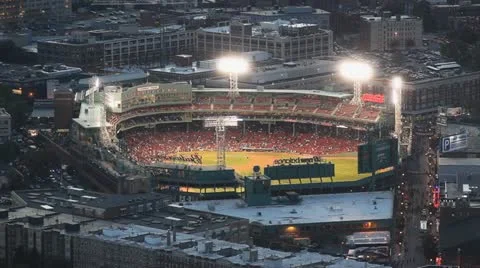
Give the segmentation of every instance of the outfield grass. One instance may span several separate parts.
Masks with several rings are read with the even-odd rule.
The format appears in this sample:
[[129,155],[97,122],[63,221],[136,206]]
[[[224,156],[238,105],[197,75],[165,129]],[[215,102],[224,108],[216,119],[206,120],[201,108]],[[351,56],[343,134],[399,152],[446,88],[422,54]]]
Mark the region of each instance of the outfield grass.
[[[292,153],[262,152],[226,152],[226,160],[227,166],[232,168],[241,175],[250,175],[252,172],[253,166],[257,165],[262,168],[268,165],[273,165],[273,161],[277,159],[294,158],[298,157],[302,158],[311,156]],[[335,176],[332,181],[353,181],[370,176],[372,174],[357,174],[357,157],[356,153],[343,153],[336,155],[323,157],[328,161],[330,161],[335,164]],[[178,153],[178,155],[189,155],[193,153],[197,153],[202,156],[203,164],[207,166],[214,165],[216,164],[216,151],[198,151],[196,152],[190,152]]]

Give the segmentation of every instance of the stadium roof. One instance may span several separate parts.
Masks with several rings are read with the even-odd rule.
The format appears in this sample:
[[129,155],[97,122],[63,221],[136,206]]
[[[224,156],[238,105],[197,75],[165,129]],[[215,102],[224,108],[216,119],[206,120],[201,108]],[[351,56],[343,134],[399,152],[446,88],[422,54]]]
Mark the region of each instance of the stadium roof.
[[[315,223],[343,222],[356,221],[383,220],[391,219],[393,214],[393,194],[389,191],[381,192],[367,192],[300,196],[303,200],[299,203],[290,205],[278,204],[273,204],[269,206],[255,207],[242,207],[243,200],[238,199],[234,199],[218,201],[200,201],[183,204],[185,208],[200,211],[210,212],[217,214],[243,218],[247,219],[251,222],[258,222],[264,225],[310,224]],[[213,205],[214,210],[211,210]]]
[[[241,94],[242,93],[247,93],[270,94],[305,94],[322,96],[326,97],[343,98],[347,98],[352,97],[352,93],[336,92],[320,90],[302,90],[280,89],[240,89],[237,91]],[[193,89],[192,91],[195,93],[200,93],[204,92],[205,93],[227,92],[231,89],[225,88],[206,88],[202,89]]]

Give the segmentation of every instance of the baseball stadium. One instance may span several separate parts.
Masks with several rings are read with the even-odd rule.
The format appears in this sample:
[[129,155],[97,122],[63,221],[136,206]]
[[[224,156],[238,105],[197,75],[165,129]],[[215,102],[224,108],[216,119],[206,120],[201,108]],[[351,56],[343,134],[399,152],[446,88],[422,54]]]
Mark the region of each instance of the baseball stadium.
[[[285,190],[293,189],[295,185],[310,189],[315,185],[355,185],[372,177],[372,172],[382,173],[393,170],[390,164],[374,170],[359,168],[358,147],[367,142],[367,137],[378,137],[384,108],[380,102],[366,102],[362,105],[351,104],[352,93],[324,91],[257,89],[238,89],[239,96],[228,96],[229,89],[215,88],[194,88],[184,83],[149,83],[132,87],[104,86],[103,92],[93,92],[89,103],[82,103],[79,119],[75,119],[78,140],[116,149],[132,162],[150,172],[155,179],[155,185],[160,189],[171,188],[173,184],[182,192],[197,194],[229,192],[241,193],[243,189],[241,182],[242,177],[252,175],[255,165],[267,174],[267,169],[292,165],[301,166],[320,166],[315,172],[297,170],[290,175],[272,176],[272,185]],[[192,175],[195,171],[204,175]]]

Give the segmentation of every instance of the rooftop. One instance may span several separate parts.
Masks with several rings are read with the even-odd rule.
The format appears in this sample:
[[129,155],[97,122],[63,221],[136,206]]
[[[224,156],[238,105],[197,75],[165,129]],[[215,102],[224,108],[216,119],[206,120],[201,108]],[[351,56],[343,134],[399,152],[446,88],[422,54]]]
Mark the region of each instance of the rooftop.
[[420,83],[437,79],[441,79],[470,74],[471,72],[462,68],[450,59],[442,57],[439,51],[425,50],[411,50],[401,52],[400,60],[395,60],[394,54],[389,52],[366,52],[355,54],[351,57],[357,60],[365,61],[373,66],[375,70],[375,79],[380,80],[391,79],[392,76],[399,75],[407,82],[415,82]]
[[480,193],[479,189],[480,185],[480,159],[476,158],[448,158],[440,157],[439,160],[438,174],[439,178],[441,194],[447,199],[452,199],[469,197],[468,203],[473,206],[473,202],[478,203],[480,200]]
[[[249,265],[261,267],[298,267],[310,264],[321,264],[327,267],[385,267],[381,265],[375,265],[361,262],[349,261],[348,266],[343,257],[335,257],[316,253],[306,252],[291,253],[257,247],[252,248],[247,245],[212,239],[206,239],[202,237],[180,233],[176,233],[176,238],[173,242],[173,235],[170,231],[158,229],[135,225],[124,225],[115,227],[99,229],[95,232],[77,234],[80,236],[89,239],[95,239],[107,241],[111,243],[116,243],[155,250],[176,251],[192,257],[206,258],[213,260],[222,260],[222,263],[242,265]],[[256,251],[256,258],[250,258],[244,254]],[[273,263],[269,260],[275,260],[275,266],[266,266]],[[341,266],[337,266],[340,262]]]
[[[265,29],[261,26],[252,26],[252,36],[258,37],[273,38],[278,37],[286,39],[290,37],[286,35],[280,35],[282,34],[278,31],[271,31],[267,29]],[[205,32],[212,33],[227,34],[225,35],[230,34],[230,26],[222,26],[218,27],[212,27],[203,28],[201,29]],[[291,24],[287,26],[291,27],[295,27],[299,28],[306,27],[310,27],[315,25],[317,24],[307,24],[301,23],[299,24]],[[313,33],[327,33],[330,31],[322,29],[318,29]],[[310,31],[308,34],[312,34]]]
[[24,208],[19,208],[11,210],[8,214],[8,218],[4,219],[0,218],[0,223],[13,221],[25,218],[29,216],[45,216],[57,214],[55,212],[42,209],[35,208],[29,207],[22,207]]
[[281,64],[277,64],[257,67],[245,74],[239,75],[239,83],[268,84],[299,79],[305,79],[318,76],[328,76],[337,72],[338,64],[336,61],[325,60],[311,59],[309,60],[304,60],[293,62],[288,62]]
[[247,219],[251,222],[258,222],[264,225],[308,224],[317,223],[359,221],[378,220],[384,220],[391,219],[393,212],[393,194],[388,191],[382,192],[368,192],[336,194],[314,195],[301,196],[302,200],[299,204],[287,205],[277,204],[261,207],[243,207],[244,200],[236,199],[217,201],[200,201],[183,204],[185,208],[198,211],[209,212],[222,215],[233,216]]
[[[149,76],[148,75],[142,71],[138,71],[136,72],[118,73],[104,76],[100,76],[98,77],[100,81],[101,84],[108,84],[115,83],[128,82],[132,80],[136,80],[145,79]],[[85,79],[80,79],[78,83],[83,86],[87,86],[90,84],[91,78],[83,78]]]
[[363,19],[369,22],[375,22],[388,20],[391,21],[396,21],[399,19],[403,21],[406,20],[420,20],[420,18],[412,16],[404,15],[402,15],[397,18],[396,16],[386,17],[379,17],[371,15],[365,15],[360,17]]
[[127,195],[107,194],[88,191],[80,188],[74,188],[70,187],[70,188],[59,190],[50,189],[40,190],[21,190],[15,192],[31,207],[41,208],[41,205],[51,205],[56,211],[60,206],[55,202],[66,202],[70,203],[74,206],[76,205],[87,206],[106,209],[109,208],[130,206],[131,204],[146,201],[154,201],[164,199],[167,197],[163,194],[155,193],[133,194]]
[[214,69],[207,68],[191,67],[185,67],[171,66],[167,66],[163,68],[158,68],[150,69],[151,72],[165,73],[169,73],[181,75],[192,74],[199,73],[212,72],[216,70]]
[[287,6],[289,7],[285,7],[281,10],[263,10],[251,11],[243,12],[240,14],[248,15],[267,16],[281,16],[297,14],[302,15],[306,13],[311,14],[330,14],[330,13],[324,10],[320,9],[315,9],[309,6]]
[[63,77],[67,77],[71,75],[82,73],[82,69],[75,67],[70,67],[62,64],[46,65],[25,66],[23,65],[0,63],[0,81],[9,82],[27,82],[31,81],[53,79]]

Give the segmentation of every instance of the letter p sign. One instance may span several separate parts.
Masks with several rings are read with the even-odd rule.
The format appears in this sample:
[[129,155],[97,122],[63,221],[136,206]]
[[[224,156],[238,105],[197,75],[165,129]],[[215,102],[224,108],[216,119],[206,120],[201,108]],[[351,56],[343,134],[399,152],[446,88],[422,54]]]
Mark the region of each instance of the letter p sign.
[[451,145],[450,140],[449,138],[445,138],[443,141],[443,149],[442,147],[443,151],[442,149],[443,152],[448,152],[450,149]]

